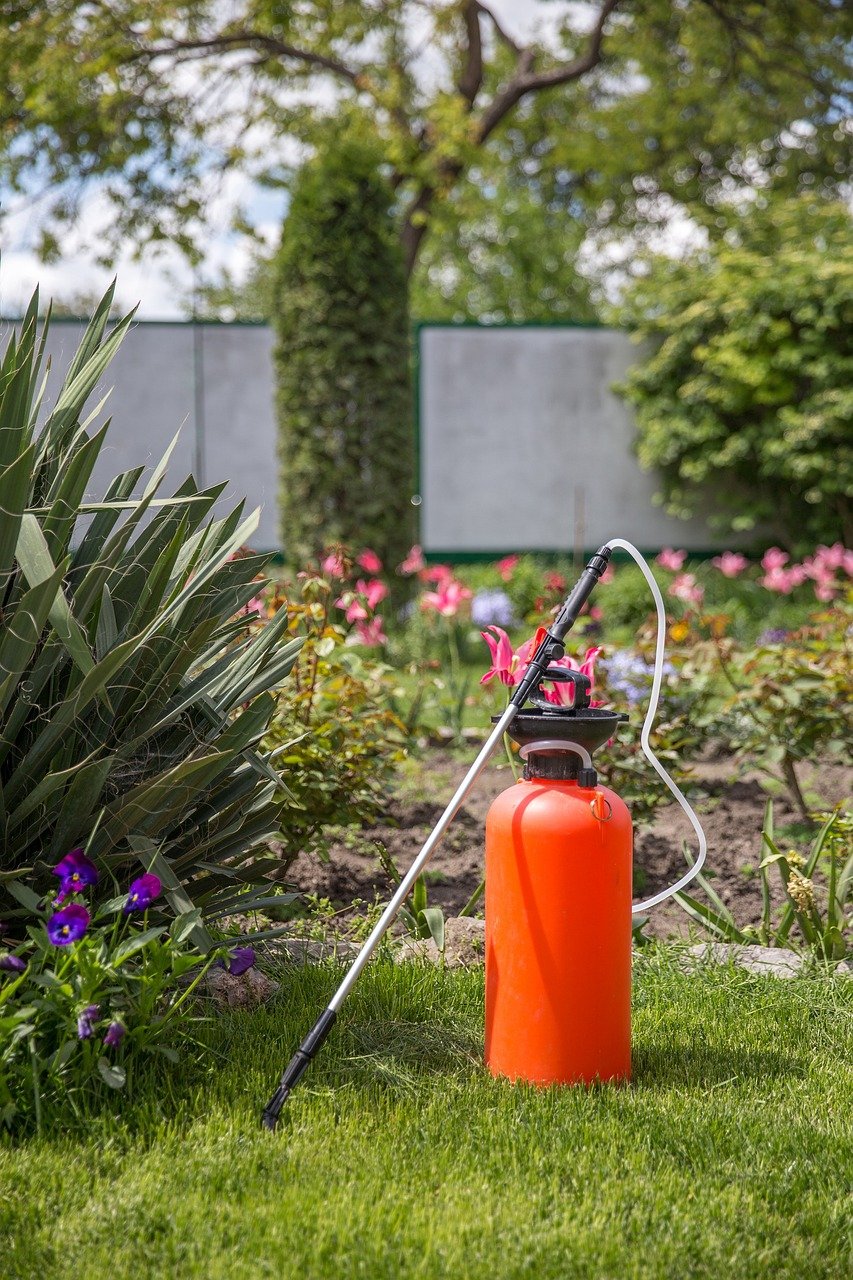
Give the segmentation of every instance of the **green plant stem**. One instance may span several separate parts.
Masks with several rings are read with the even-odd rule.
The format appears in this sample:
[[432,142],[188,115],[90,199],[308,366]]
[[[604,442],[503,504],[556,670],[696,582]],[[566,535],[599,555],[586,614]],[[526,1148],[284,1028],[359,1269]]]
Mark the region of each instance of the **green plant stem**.
[[781,762],[781,768],[786,785],[798,808],[803,819],[808,823],[813,824],[813,820],[802,792],[797,775],[793,758],[786,752]]

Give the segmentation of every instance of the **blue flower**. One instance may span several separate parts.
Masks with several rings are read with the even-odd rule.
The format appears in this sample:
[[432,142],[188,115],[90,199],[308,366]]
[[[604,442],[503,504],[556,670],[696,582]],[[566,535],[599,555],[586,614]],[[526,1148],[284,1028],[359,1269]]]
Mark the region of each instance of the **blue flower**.
[[146,873],[132,882],[129,888],[128,897],[123,908],[125,914],[146,909],[159,895],[161,891],[161,880],[152,873]]
[[97,883],[98,873],[96,866],[85,854],[80,847],[67,853],[52,870],[52,874],[59,877],[61,882],[61,890],[57,904],[70,894],[80,892],[86,887]]
[[109,1025],[103,1041],[104,1046],[112,1048],[118,1047],[126,1034],[126,1027],[119,1020],[113,1020]]
[[86,933],[90,920],[90,914],[84,906],[77,904],[71,904],[51,916],[46,925],[48,935],[52,944],[56,946],[66,946],[76,941]]
[[471,605],[471,613],[472,621],[478,626],[498,625],[505,628],[515,626],[517,622],[513,605],[508,595],[502,589],[493,589],[480,591],[473,597]]
[[24,972],[27,966],[25,961],[16,955],[10,954],[0,956],[0,971],[16,973]]
[[231,950],[230,955],[230,962],[228,965],[228,973],[235,976],[239,976],[254,966],[256,958],[254,948],[250,947],[236,947]]
[[764,631],[759,637],[759,644],[776,644],[783,643],[787,638],[789,634],[787,630],[780,628],[772,628]]
[[97,1019],[101,1010],[98,1005],[92,1004],[84,1009],[78,1016],[77,1023],[77,1031],[78,1039],[82,1040],[91,1038],[94,1033],[94,1023]]

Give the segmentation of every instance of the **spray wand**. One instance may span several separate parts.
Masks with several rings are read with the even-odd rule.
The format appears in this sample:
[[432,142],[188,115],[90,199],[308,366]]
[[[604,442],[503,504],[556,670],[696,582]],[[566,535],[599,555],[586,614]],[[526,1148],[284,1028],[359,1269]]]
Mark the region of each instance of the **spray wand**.
[[689,871],[676,884],[632,908],[635,914],[671,896],[697,875],[705,860],[706,840],[699,821],[683,795],[651,750],[649,735],[656,713],[662,680],[665,637],[665,613],[661,593],[641,554],[633,545],[622,539],[612,539],[593,555],[550,627],[537,632],[526,671],[501,717],[409,869],[328,1004],[284,1070],[278,1087],[263,1110],[262,1123],[267,1130],[274,1131],[282,1106],[324,1042],[336,1020],[338,1011],[393,921],[417,879],[479,775],[502,740],[505,731],[531,695],[548,676],[548,665],[562,657],[565,651],[564,640],[607,567],[614,547],[627,551],[642,569],[655,599],[658,622],[654,675],[650,700],[641,734],[641,749],[687,815],[698,835],[699,855]]

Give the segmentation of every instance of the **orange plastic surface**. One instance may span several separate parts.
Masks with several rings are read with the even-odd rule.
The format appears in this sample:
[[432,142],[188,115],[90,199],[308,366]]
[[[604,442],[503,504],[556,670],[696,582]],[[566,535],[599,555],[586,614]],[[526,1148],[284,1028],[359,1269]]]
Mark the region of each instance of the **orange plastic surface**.
[[630,1079],[631,915],[632,830],[629,812],[618,796],[607,788],[579,789],[575,781],[520,781],[496,798],[486,822],[486,1063],[493,1074],[539,1084],[592,1082]]

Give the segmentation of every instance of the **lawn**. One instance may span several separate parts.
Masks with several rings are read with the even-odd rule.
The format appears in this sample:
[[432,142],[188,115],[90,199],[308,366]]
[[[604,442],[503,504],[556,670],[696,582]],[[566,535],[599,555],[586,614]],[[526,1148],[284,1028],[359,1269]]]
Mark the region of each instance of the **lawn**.
[[640,1277],[839,1277],[851,1272],[849,1176],[853,1167],[853,984],[847,979],[762,980],[722,969],[688,977],[663,948],[639,959],[635,983],[635,1077],[632,1087],[538,1090],[494,1081],[480,1067],[483,975],[377,963],[365,976],[317,1062],[291,1100],[275,1136],[259,1129],[258,1114],[284,1062],[327,999],[339,974],[331,968],[286,969],[278,1000],[258,1012],[221,1016],[204,1031],[216,1054],[215,1066],[156,1070],[118,1120],[102,1113],[85,1132],[49,1135],[0,1152],[0,1272],[5,1280],[34,1277],[233,1278],[244,1276],[505,1278]]

